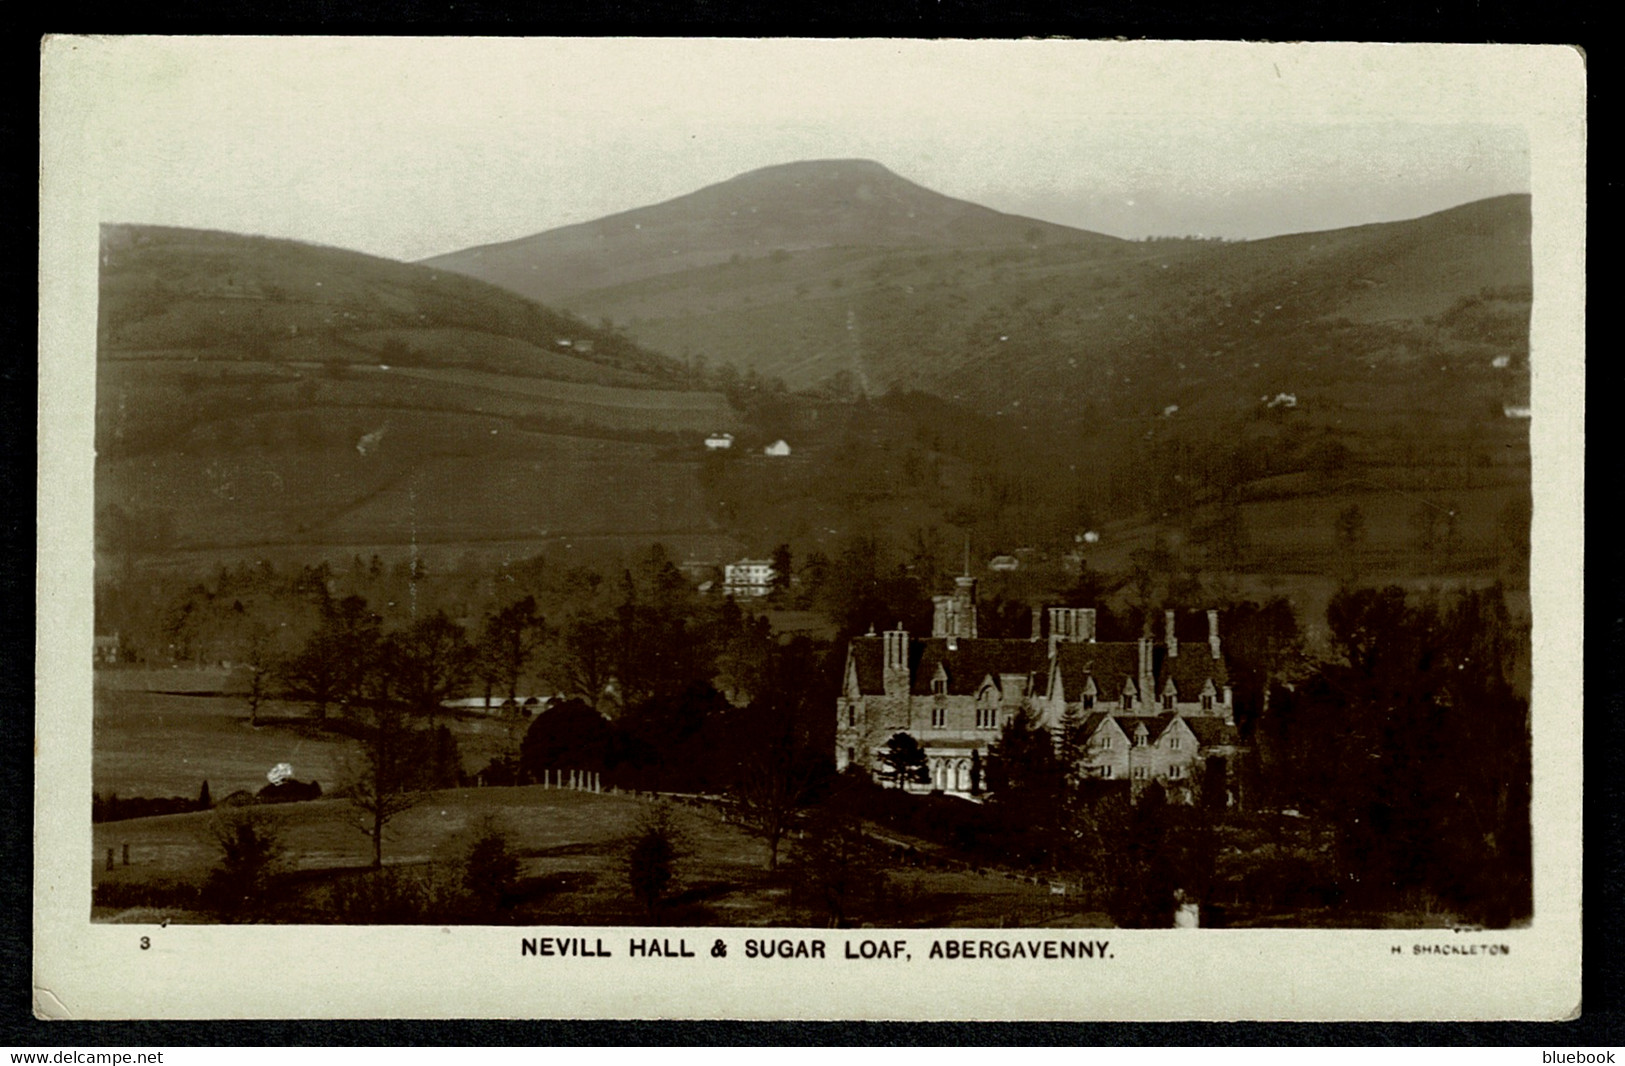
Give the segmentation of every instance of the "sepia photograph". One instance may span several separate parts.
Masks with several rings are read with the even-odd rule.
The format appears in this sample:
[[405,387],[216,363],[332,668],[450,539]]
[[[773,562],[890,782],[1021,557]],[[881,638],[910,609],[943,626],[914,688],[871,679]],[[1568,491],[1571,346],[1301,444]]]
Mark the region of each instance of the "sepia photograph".
[[[127,38],[48,39],[42,69],[42,460],[40,642],[56,658],[40,688],[40,898],[69,944],[121,944],[122,989],[59,1015],[167,1013],[136,987],[156,944],[176,954],[349,955],[384,933],[549,987],[687,964],[696,975],[661,1016],[775,1016],[753,990],[709,1000],[704,983],[773,984],[783,998],[830,981],[879,998],[805,1002],[782,1015],[919,1017],[874,984],[1042,982],[1044,998],[984,1000],[985,1017],[1072,1017],[1067,983],[1154,985],[1197,944],[1196,974],[1299,966],[1238,949],[1260,930],[1355,945],[1376,1004],[1417,986],[1470,990],[1419,1015],[1557,1016],[1578,1004],[1579,501],[1584,75],[1566,49],[928,41]],[[1299,991],[1250,1006],[1212,987],[1128,1009],[1146,1017],[1367,1016]],[[578,987],[556,1009],[591,1016]]]

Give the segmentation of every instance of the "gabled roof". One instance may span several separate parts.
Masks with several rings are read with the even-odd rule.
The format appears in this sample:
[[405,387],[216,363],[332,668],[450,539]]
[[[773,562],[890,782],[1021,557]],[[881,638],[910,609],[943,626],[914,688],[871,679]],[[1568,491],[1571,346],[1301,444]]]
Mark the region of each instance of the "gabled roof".
[[1106,712],[1093,712],[1085,717],[1081,723],[1079,736],[1083,742],[1087,742],[1103,730],[1108,730],[1114,727],[1121,733],[1122,727],[1117,722],[1116,717]]
[[[949,650],[947,638],[911,639],[909,644],[910,694],[930,696],[939,665],[947,676],[949,695],[974,696],[990,675],[998,684],[1002,675],[1013,674],[1032,679],[1032,696],[1042,696],[1048,687],[1048,652],[1045,643],[1026,640],[1006,640],[959,638],[954,649]],[[850,642],[850,654],[862,695],[883,693],[884,669],[884,641],[880,635],[858,637]]]
[[1184,719],[1185,723],[1196,736],[1202,747],[1233,746],[1239,743],[1239,735],[1234,725],[1218,717],[1192,716]]
[[1218,690],[1229,682],[1224,658],[1214,659],[1207,641],[1197,642],[1180,642],[1178,655],[1168,657],[1164,645],[1156,648],[1156,691],[1162,692],[1168,680],[1172,679],[1181,697],[1188,700],[1199,694],[1207,681],[1211,679]]
[[917,695],[931,695],[931,682],[939,665],[945,670],[948,680],[948,695],[975,695],[989,675],[999,684],[1001,675],[1014,674],[1032,678],[1033,695],[1042,695],[1047,688],[1048,672],[1048,653],[1046,644],[1029,640],[957,639],[955,649],[949,650],[947,638],[926,638],[911,643],[911,664],[913,668],[911,692]]
[[1171,712],[1152,716],[1114,715],[1112,716],[1127,737],[1133,738],[1138,728],[1143,725],[1148,732],[1148,742],[1154,744],[1160,740],[1163,734],[1172,724],[1178,716]]
[[860,694],[880,694],[883,690],[884,658],[883,640],[877,636],[866,636],[854,639],[850,642],[849,651],[853,668],[856,674]]
[[1138,674],[1138,645],[1132,642],[1096,642],[1092,643],[1058,643],[1056,650],[1056,666],[1069,699],[1074,699],[1084,691],[1086,678],[1093,676],[1099,694],[1108,698],[1114,698],[1123,691],[1125,680],[1135,680]]

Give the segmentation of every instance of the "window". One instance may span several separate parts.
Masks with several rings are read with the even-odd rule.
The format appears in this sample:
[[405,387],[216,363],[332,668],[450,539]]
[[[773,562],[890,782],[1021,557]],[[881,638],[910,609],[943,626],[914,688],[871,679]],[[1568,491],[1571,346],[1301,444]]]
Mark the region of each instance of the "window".
[[1134,702],[1133,694],[1129,692],[1125,692],[1122,697],[1122,706],[1125,711],[1133,708]]
[[1083,710],[1088,711],[1093,710],[1095,697],[1091,694],[1085,694],[1082,698],[1082,706]]
[[855,763],[855,749],[851,747],[847,747],[847,763],[850,765]]
[[979,706],[977,710],[977,728],[994,728],[996,725],[996,707]]
[[1185,767],[1181,765],[1175,765],[1170,768],[1169,775],[1171,779],[1183,779],[1185,775]]
[[1112,778],[1114,775],[1114,766],[1107,764],[1099,767],[1099,776],[1102,778]]
[[1148,734],[1143,730],[1136,733],[1134,739],[1134,747],[1144,747],[1148,745]]
[[1146,780],[1148,775],[1148,769],[1143,766],[1133,767],[1132,776],[1133,780]]
[[945,696],[947,693],[947,679],[938,677],[932,680],[932,693],[936,696]]
[[1181,749],[1181,738],[1176,735],[1170,737],[1169,744],[1170,749],[1176,751]]
[[1204,694],[1201,699],[1201,706],[1204,711],[1209,711],[1213,710],[1214,704],[1214,697],[1209,694]]
[[848,726],[855,726],[857,717],[856,709],[855,705],[850,705],[848,709]]
[[946,712],[944,707],[933,707],[932,712],[931,723],[934,728],[941,728],[945,727],[946,721]]
[[1174,694],[1170,693],[1163,696],[1163,708],[1166,710],[1173,710],[1175,706],[1175,698]]

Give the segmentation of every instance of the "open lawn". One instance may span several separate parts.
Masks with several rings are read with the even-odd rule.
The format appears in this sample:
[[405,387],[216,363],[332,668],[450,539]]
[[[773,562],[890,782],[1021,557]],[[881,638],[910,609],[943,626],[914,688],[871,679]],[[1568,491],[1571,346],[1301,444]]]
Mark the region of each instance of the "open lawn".
[[[500,920],[547,925],[648,924],[650,918],[633,899],[625,871],[625,851],[653,802],[626,794],[600,794],[533,787],[470,789],[422,794],[417,805],[390,824],[385,843],[385,865],[406,876],[454,878],[472,837],[487,826],[501,832],[520,861],[520,889]],[[828,921],[793,898],[791,865],[767,872],[765,843],[711,810],[676,805],[671,814],[681,842],[675,881],[659,921],[681,925],[818,926]],[[1084,926],[1105,923],[1101,916],[1070,909],[1041,886],[1003,876],[913,868],[875,873],[859,924],[922,927]],[[129,899],[141,885],[201,884],[219,857],[212,833],[219,813],[196,813],[101,824],[95,828],[94,881],[106,899],[119,892]],[[309,905],[320,909],[324,891],[357,875],[370,861],[370,841],[350,823],[351,807],[343,800],[325,800],[257,808],[285,848],[285,860]],[[92,917],[103,921],[208,920],[203,914],[147,906],[136,908],[97,907]],[[119,856],[129,844],[130,864],[104,868],[109,848]],[[338,920],[318,909],[307,920]]]
[[[93,786],[103,796],[114,791],[122,797],[196,796],[205,779],[216,801],[239,789],[256,792],[267,784],[266,774],[276,763],[290,763],[298,780],[316,781],[329,792],[341,783],[354,741],[325,729],[310,718],[306,706],[271,700],[261,705],[258,727],[250,725],[244,699],[218,694],[229,691],[234,676],[225,670],[115,670],[96,672],[94,719]],[[444,720],[456,735],[465,771],[476,772],[518,740],[508,735],[529,721],[448,715]]]

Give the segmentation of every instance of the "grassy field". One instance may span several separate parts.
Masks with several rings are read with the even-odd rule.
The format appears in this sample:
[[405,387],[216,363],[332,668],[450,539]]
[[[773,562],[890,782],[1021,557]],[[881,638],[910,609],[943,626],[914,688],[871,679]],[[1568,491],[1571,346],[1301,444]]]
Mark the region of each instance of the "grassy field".
[[[247,706],[241,698],[218,695],[230,691],[235,679],[228,671],[154,670],[97,671],[94,710],[93,788],[104,795],[115,792],[122,797],[196,796],[206,779],[217,802],[238,789],[256,792],[266,785],[266,772],[279,763],[290,763],[298,780],[318,782],[328,792],[339,786],[352,756],[353,741],[317,726],[304,706],[271,701],[261,706],[258,727],[249,725]],[[457,738],[465,771],[476,772],[518,742],[508,731],[523,727],[501,719],[466,716],[445,719]]]
[[[548,925],[647,924],[649,916],[633,901],[624,870],[624,852],[652,802],[624,794],[596,794],[530,786],[431,792],[389,827],[385,849],[386,865],[427,877],[454,868],[476,832],[496,828],[520,860],[521,897],[508,916],[509,920]],[[768,873],[764,842],[709,810],[675,806],[671,814],[681,842],[675,882],[663,921],[682,925],[805,926],[824,922],[793,899],[788,869]],[[899,868],[875,876],[876,895],[866,909],[871,924],[916,927],[983,927],[1080,926],[1107,924],[1101,916],[1065,906],[1039,884],[978,872]],[[93,881],[107,893],[148,884],[201,883],[219,856],[212,834],[216,814],[196,813],[101,824],[94,831]],[[308,893],[351,875],[370,861],[370,841],[347,821],[351,810],[343,800],[325,800],[260,808],[286,850],[286,861]],[[171,909],[101,907],[92,916],[101,921],[206,920],[204,915]],[[107,869],[102,859],[110,848],[120,855],[128,844],[131,864]]]

